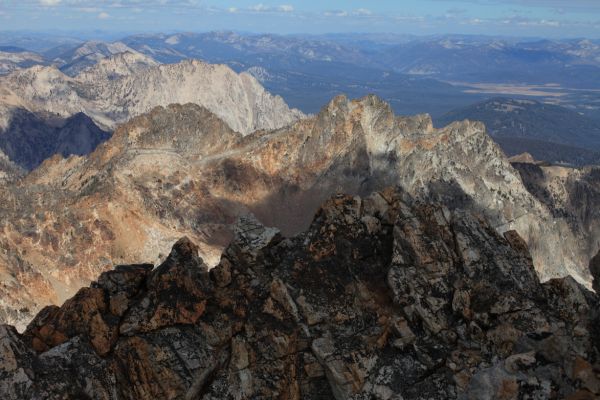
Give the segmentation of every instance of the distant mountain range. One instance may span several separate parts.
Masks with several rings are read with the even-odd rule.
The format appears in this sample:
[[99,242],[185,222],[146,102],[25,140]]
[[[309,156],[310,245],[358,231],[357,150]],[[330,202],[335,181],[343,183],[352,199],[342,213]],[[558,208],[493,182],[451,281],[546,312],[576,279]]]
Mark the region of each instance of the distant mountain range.
[[[173,63],[192,58],[212,63],[225,63],[237,72],[261,70],[259,78],[268,91],[282,96],[288,104],[307,113],[314,113],[334,95],[344,93],[352,97],[359,97],[372,93],[386,99],[399,114],[427,112],[437,118],[452,109],[467,105],[500,93],[519,94],[543,101],[552,99],[567,107],[600,120],[600,93],[591,89],[600,89],[600,42],[591,40],[548,40],[456,35],[418,37],[405,35],[373,34],[302,35],[242,34],[231,32],[209,32],[204,33],[148,34],[126,36],[115,42],[86,42],[48,37],[58,45],[52,47],[37,45],[29,38],[8,37],[3,41],[0,34],[0,43],[12,43],[31,52],[37,50],[38,64],[55,66],[71,76],[102,58],[124,51],[141,53],[159,63]],[[20,66],[4,67],[4,74]],[[471,86],[487,84],[484,89]]]
[[102,58],[91,64],[95,57],[84,56],[82,63],[78,51],[72,54],[76,61],[70,64],[70,71],[78,73],[72,78],[53,66],[38,66],[19,70],[0,78],[0,147],[11,160],[23,168],[30,170],[52,155],[88,154],[100,143],[107,139],[116,126],[159,105],[194,103],[205,106],[223,119],[233,129],[242,134],[248,134],[257,130],[280,128],[304,116],[300,111],[289,108],[282,99],[267,92],[254,77],[247,73],[238,74],[225,65],[211,65],[197,61],[184,61],[174,64],[159,64],[141,53],[127,51]]
[[[358,97],[371,93],[384,97],[400,113],[428,112],[437,117],[458,105],[465,105],[484,98],[483,93],[470,93],[459,86],[465,83],[478,83],[540,85],[555,84],[549,89],[548,96],[560,88],[587,89],[600,88],[600,44],[589,40],[548,41],[471,36],[443,36],[423,37],[387,35],[341,35],[307,36],[243,35],[230,32],[203,33],[139,35],[123,38],[122,42],[136,50],[163,62],[171,62],[186,58],[198,58],[215,63],[225,63],[237,70],[259,67],[266,71],[263,83],[267,89],[284,97],[289,104],[306,112],[315,112],[322,103],[322,93],[330,96],[341,92]],[[575,90],[566,90],[569,94],[564,101],[573,107],[600,116],[598,94],[593,92],[579,93]],[[441,81],[458,82],[458,86],[443,85]]]
[[568,40],[562,41],[514,39],[475,36],[391,37],[374,36],[370,35],[349,37],[341,35],[312,36],[243,35],[230,32],[214,32],[167,35],[140,35],[123,38],[122,42],[163,62],[177,61],[182,57],[200,58],[212,62],[237,62],[257,65],[278,70],[316,61],[347,64],[368,68],[388,69],[396,72],[419,76],[424,75],[447,80],[464,80],[470,82],[513,82],[546,83],[551,82],[588,89],[600,87],[600,43],[589,40]]
[[[0,71],[12,72],[11,77],[0,78],[5,92],[4,101],[0,101],[0,117],[8,127],[10,114],[2,104],[34,113],[44,112],[57,113],[62,120],[82,111],[104,131],[111,131],[115,125],[159,105],[189,101],[210,106],[236,130],[245,133],[264,126],[251,121],[257,106],[279,111],[281,103],[274,107],[258,102],[248,106],[248,114],[244,116],[213,99],[199,100],[207,91],[186,80],[189,74],[198,76],[208,72],[182,61],[198,59],[225,64],[242,75],[237,93],[245,92],[244,83],[251,75],[269,92],[281,95],[290,106],[312,114],[340,92],[354,98],[373,93],[385,98],[398,114],[430,113],[440,125],[465,118],[483,121],[509,156],[527,151],[537,159],[576,165],[594,164],[600,161],[600,114],[596,112],[600,99],[596,92],[573,90],[554,97],[564,87],[553,85],[535,89],[549,95],[526,96],[528,89],[515,100],[488,99],[494,89],[470,86],[494,79],[503,91],[516,82],[539,82],[547,85],[556,73],[567,80],[569,68],[600,69],[600,52],[598,43],[590,40],[539,41],[469,36],[420,37],[397,35],[332,35],[310,36],[247,35],[230,32],[151,34],[129,36],[114,42],[89,41],[81,42],[59,38],[56,46],[43,49],[38,53],[16,46],[0,46]],[[47,150],[17,158],[7,144],[13,139],[4,138],[4,151],[21,166],[30,170],[48,155]],[[593,72],[576,74],[578,79],[595,79]],[[562,82],[575,87],[587,82]],[[534,81],[525,71],[536,70]],[[28,41],[15,39],[15,43],[32,45]],[[460,86],[443,81],[461,80]],[[283,110],[283,121],[290,121]],[[40,136],[31,132],[28,137]],[[549,101],[563,105],[549,105]]]
[[0,75],[6,74],[18,69],[30,67],[34,65],[43,64],[45,63],[43,56],[33,52],[28,51],[24,49],[12,46],[0,46]]
[[477,38],[449,36],[427,40],[417,40],[397,45],[383,51],[381,58],[383,64],[400,72],[416,75],[432,76],[444,80],[455,80],[471,82],[519,83],[540,84],[555,83],[563,86],[583,89],[600,88],[600,43],[588,40],[576,40],[554,41],[547,40],[529,41],[520,41],[490,38]]
[[597,164],[600,160],[600,123],[569,109],[551,104],[546,104],[531,100],[503,98],[494,98],[470,106],[451,111],[435,121],[438,125],[443,126],[453,121],[466,119],[480,121],[485,124],[489,134],[502,146],[509,156],[525,152],[531,153],[536,159],[541,160],[579,165],[590,164]]

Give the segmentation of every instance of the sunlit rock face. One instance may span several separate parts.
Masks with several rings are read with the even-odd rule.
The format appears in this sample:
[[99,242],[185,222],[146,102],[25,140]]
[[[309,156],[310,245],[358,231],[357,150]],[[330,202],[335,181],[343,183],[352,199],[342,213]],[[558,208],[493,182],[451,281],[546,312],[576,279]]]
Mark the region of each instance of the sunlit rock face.
[[323,203],[305,232],[287,239],[276,229],[265,227],[251,214],[239,218],[234,227],[234,238],[213,270],[199,257],[199,249],[188,237],[178,240],[163,263],[153,269],[152,265],[125,265],[106,272],[60,307],[48,307],[37,315],[22,335],[9,326],[0,326],[0,393],[4,399],[41,398],[143,399],[164,398],[221,399],[225,398],[342,399],[399,399],[594,398],[600,396],[598,325],[598,297],[569,277],[540,284],[526,243],[515,230],[500,234],[480,215],[418,200],[403,190],[389,189],[364,197],[337,195]]

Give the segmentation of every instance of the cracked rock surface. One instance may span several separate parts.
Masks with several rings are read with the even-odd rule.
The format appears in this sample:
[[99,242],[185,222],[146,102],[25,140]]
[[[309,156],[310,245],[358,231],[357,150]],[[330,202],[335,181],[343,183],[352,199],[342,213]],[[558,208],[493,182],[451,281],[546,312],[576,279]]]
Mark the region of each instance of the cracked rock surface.
[[526,242],[513,230],[501,235],[478,215],[415,200],[399,189],[388,189],[365,197],[338,195],[323,203],[308,230],[290,239],[248,217],[241,218],[235,229],[235,238],[216,267],[209,272],[190,239],[180,239],[161,266],[122,266],[106,273],[59,308],[54,306],[41,311],[21,336],[10,326],[0,326],[0,397],[7,399],[273,399],[592,399],[600,397],[599,298],[570,277],[539,283]]

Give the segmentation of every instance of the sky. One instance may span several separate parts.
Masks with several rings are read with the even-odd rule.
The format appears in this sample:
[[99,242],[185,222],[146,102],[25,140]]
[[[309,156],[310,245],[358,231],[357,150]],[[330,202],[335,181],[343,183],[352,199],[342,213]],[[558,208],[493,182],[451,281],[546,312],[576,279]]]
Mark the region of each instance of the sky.
[[426,35],[452,33],[561,38],[574,37],[600,38],[600,0],[362,0],[278,0],[107,0],[0,0],[0,31],[81,32],[94,31],[130,33],[229,30],[244,32],[264,32],[286,34],[298,33],[319,34],[328,33],[366,32]]

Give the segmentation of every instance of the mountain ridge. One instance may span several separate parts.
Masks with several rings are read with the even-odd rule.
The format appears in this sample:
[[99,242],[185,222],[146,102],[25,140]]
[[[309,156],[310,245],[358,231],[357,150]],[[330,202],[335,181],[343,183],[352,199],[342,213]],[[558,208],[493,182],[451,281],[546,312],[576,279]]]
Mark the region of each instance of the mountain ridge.
[[[106,60],[93,67],[87,68],[84,73],[73,78],[66,76],[55,67],[35,67],[0,78],[5,87],[27,104],[30,111],[50,111],[66,117],[81,111],[91,117],[99,126],[113,130],[116,124],[124,122],[131,117],[148,111],[155,106],[190,101],[206,105],[222,117],[235,129],[247,134],[257,129],[279,127],[303,116],[299,111],[289,109],[280,97],[270,96],[254,78],[247,74],[237,74],[227,66],[222,65],[216,66],[193,60],[171,65],[155,65],[134,73],[126,67],[128,74],[112,80],[102,80],[106,75]],[[121,59],[126,63],[127,57],[117,56],[113,60]]]
[[[221,251],[232,237],[231,225],[239,215],[252,211],[264,224],[276,226],[286,235],[295,234],[308,226],[312,214],[330,194],[341,192],[364,195],[390,185],[399,185],[416,198],[442,202],[452,209],[465,209],[482,214],[498,231],[517,230],[530,245],[536,268],[543,280],[570,274],[586,285],[592,284],[587,264],[599,249],[592,240],[583,240],[584,229],[553,212],[552,205],[540,200],[523,185],[521,176],[485,131],[481,122],[458,122],[442,129],[434,129],[429,116],[396,117],[388,104],[374,96],[352,101],[339,95],[317,115],[278,129],[258,131],[246,136],[236,133],[216,115],[197,105],[160,107],[121,126],[109,141],[102,144],[89,156],[51,159],[30,174],[17,187],[8,188],[1,227],[9,240],[6,246],[17,249],[34,267],[58,292],[70,294],[110,266],[110,261],[125,264],[141,259],[151,261],[158,254],[168,254],[170,243],[185,234],[200,246],[202,256],[210,266],[215,264]],[[24,321],[32,314],[11,314],[10,321]],[[94,243],[94,253],[87,251],[90,241]]]

